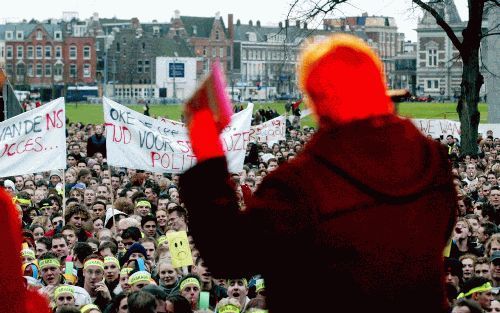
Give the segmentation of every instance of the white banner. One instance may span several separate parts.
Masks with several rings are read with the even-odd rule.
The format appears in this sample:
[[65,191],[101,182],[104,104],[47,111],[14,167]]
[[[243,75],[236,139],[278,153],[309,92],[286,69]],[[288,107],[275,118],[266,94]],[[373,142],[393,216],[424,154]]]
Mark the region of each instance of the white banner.
[[[433,138],[439,138],[442,134],[445,138],[447,135],[451,135],[455,137],[460,139],[460,131],[461,123],[457,121],[442,119],[412,119],[412,121],[417,128],[425,135],[432,135]],[[493,131],[493,137],[500,137],[500,124],[479,124],[478,129],[478,133],[482,134],[484,139],[486,136],[486,132],[489,130]]]
[[280,116],[273,119],[258,125],[252,126],[250,132],[250,141],[255,142],[262,143],[260,142],[272,143],[277,142],[281,140],[286,140],[285,136],[286,134],[286,121],[285,116]]
[[460,122],[450,120],[442,119],[412,119],[413,124],[425,135],[430,135],[434,138],[439,138],[442,134],[445,138],[448,135],[452,135],[457,138],[460,138]]
[[25,174],[66,168],[66,144],[65,105],[64,98],[59,98],[40,107],[21,114],[5,121],[0,123],[0,177]]
[[[104,116],[106,128],[106,135],[107,161],[109,165],[123,167],[146,170],[154,172],[181,173],[195,165],[196,159],[191,147],[187,128],[181,123],[162,118],[161,120],[148,117],[113,101],[103,96]],[[232,122],[222,131],[221,140],[228,163],[228,171],[233,172],[239,172],[243,169],[246,147],[250,140],[250,128],[253,105],[249,105],[246,109],[232,116]]]

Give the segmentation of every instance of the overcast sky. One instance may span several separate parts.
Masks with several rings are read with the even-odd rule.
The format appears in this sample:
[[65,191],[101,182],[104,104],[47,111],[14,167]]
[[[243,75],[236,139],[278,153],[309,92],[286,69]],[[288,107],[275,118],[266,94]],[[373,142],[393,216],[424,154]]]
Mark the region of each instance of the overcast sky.
[[[162,0],[141,0],[137,1],[123,0],[16,0],[12,1],[2,1],[2,9],[0,13],[0,23],[11,22],[34,18],[41,20],[49,18],[62,18],[62,11],[73,11],[78,12],[80,18],[86,18],[97,12],[100,17],[113,17],[126,18],[137,17],[142,21],[151,21],[155,19],[161,22],[167,22],[174,14],[174,10],[179,9],[182,15],[199,16],[213,16],[218,11],[227,21],[227,14],[233,13],[235,21],[239,18],[244,25],[250,20],[260,20],[263,25],[276,25],[280,20],[284,20],[288,12],[291,0]],[[353,0],[346,4],[341,6],[334,16],[338,17],[345,16],[356,16],[366,12],[371,15],[395,16],[400,32],[405,32],[407,38],[416,41],[416,34],[417,14],[409,12],[411,5],[411,0]],[[467,14],[467,0],[454,0],[463,20]],[[421,10],[417,10],[419,15]]]

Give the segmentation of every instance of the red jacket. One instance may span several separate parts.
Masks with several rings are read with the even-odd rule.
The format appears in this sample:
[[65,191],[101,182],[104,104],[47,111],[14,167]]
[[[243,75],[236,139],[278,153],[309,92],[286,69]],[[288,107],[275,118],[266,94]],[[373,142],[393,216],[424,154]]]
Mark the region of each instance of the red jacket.
[[296,159],[283,165],[265,178],[245,213],[238,212],[235,195],[229,184],[225,160],[221,158],[208,160],[197,165],[180,177],[181,195],[190,214],[190,230],[209,269],[217,277],[246,277],[260,272],[266,280],[267,300],[271,312],[367,312],[375,311],[392,312],[444,312],[443,265],[442,252],[454,223],[456,207],[456,196],[445,149],[421,135],[411,122],[391,115],[353,122],[338,128],[321,129]]

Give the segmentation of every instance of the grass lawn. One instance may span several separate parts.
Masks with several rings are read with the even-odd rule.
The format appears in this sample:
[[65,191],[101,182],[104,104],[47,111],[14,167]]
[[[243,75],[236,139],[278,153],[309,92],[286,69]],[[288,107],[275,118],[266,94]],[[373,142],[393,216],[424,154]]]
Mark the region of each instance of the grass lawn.
[[[436,119],[445,119],[458,120],[458,116],[455,103],[428,103],[408,102],[399,104],[399,113],[403,116],[413,118]],[[68,103],[66,106],[66,114],[70,121],[78,121],[85,124],[90,123],[103,123],[103,113],[102,106],[98,105],[80,103],[77,105],[74,103]],[[150,114],[153,116],[165,116],[174,120],[179,120],[182,110],[182,104],[170,105],[150,105]],[[277,110],[279,114],[284,114],[284,102],[276,102],[274,103],[255,103],[255,109],[265,108],[270,107]],[[480,103],[479,108],[481,115],[481,122],[486,124],[487,118],[487,105],[484,103]],[[316,123],[311,115],[303,119],[303,125],[313,126]],[[131,105],[130,108],[142,113],[143,109],[143,105]],[[300,106],[303,110],[304,105]]]

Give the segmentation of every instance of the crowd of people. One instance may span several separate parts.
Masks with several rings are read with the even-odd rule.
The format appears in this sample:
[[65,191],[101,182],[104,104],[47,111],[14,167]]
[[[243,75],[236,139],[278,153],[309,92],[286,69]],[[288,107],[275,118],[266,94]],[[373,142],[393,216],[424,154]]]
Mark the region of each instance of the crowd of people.
[[[257,272],[238,279],[212,276],[196,246],[196,238],[188,237],[192,256],[193,266],[174,268],[166,234],[182,231],[190,233],[189,214],[180,196],[179,174],[156,173],[126,168],[109,167],[106,162],[106,140],[103,126],[67,123],[67,169],[63,170],[1,178],[1,183],[13,196],[22,220],[24,243],[21,255],[27,287],[36,289],[47,297],[54,312],[112,313],[139,312],[262,312],[267,309],[265,280]],[[457,138],[450,135],[441,142],[448,150],[458,196],[458,210],[450,245],[445,251],[443,280],[452,312],[500,312],[500,234],[498,230],[500,203],[500,140],[490,131],[478,142],[478,155],[463,155]],[[286,140],[274,143],[249,143],[243,172],[231,173],[241,210],[245,210],[245,203],[260,184],[265,176],[297,155],[314,135],[315,129],[311,127],[300,127],[295,119],[294,124],[288,124]]]
[[[190,234],[189,215],[179,196],[179,174],[155,173],[127,168],[108,167],[106,161],[106,141],[103,125],[84,125],[80,123],[67,123],[67,168],[63,170],[1,178],[0,183],[13,196],[22,220],[24,242],[21,254],[23,271],[28,287],[36,289],[47,297],[54,312],[120,312],[259,312],[266,309],[264,279],[257,273],[248,273],[247,277],[229,280],[224,277],[213,277],[196,247],[196,240],[189,236],[193,265],[174,269],[166,235],[172,232],[185,231]],[[253,143],[249,144],[243,172],[232,175],[240,200],[241,210],[245,210],[245,202],[258,187],[264,177],[283,163],[293,159],[315,132],[313,128],[295,129],[289,128],[287,140],[274,143]]]

